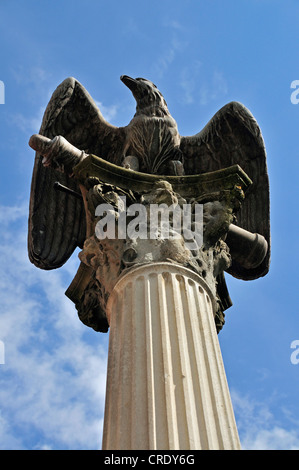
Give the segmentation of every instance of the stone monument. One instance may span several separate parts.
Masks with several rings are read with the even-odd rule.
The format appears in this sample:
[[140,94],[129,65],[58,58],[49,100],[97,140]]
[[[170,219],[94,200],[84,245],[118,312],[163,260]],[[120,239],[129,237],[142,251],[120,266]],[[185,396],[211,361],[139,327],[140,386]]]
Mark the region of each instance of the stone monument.
[[253,280],[268,273],[270,257],[269,186],[264,142],[258,125],[251,113],[241,103],[233,102],[221,108],[199,134],[189,137],[182,137],[162,95],[153,83],[145,79],[122,76],[121,80],[131,91],[137,102],[136,114],[126,127],[114,127],[105,120],[89,94],[77,80],[69,77],[55,90],[45,112],[39,133],[32,136],[28,144],[36,151],[32,180],[29,214],[28,248],[30,260],[41,269],[55,269],[63,265],[79,246],[80,267],[65,294],[74,302],[81,322],[99,332],[109,332],[109,346],[103,448],[108,450],[117,449],[240,449],[240,444],[217,335],[224,325],[225,312],[232,304],[225,282],[225,272],[239,279]]

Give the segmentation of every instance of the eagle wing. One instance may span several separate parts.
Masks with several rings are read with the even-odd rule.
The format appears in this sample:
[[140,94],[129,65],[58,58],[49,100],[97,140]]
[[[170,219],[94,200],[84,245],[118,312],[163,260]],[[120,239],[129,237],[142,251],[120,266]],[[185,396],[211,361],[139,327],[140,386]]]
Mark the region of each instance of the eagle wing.
[[235,277],[246,280],[255,279],[266,274],[269,270],[270,256],[270,225],[269,182],[267,169],[265,145],[259,126],[250,111],[243,105],[237,102],[231,102],[219,110],[198,134],[188,137],[181,137],[180,148],[184,156],[185,174],[192,174],[203,173],[217,170],[237,164],[241,167],[250,178],[253,183],[246,193],[246,197],[237,215],[237,220],[236,224],[246,230],[263,235],[268,243],[268,253],[260,266],[250,269],[246,269],[233,260],[231,268],[227,271]]
[[[68,193],[61,192],[54,189],[54,183],[57,181],[75,191],[80,193],[78,183],[66,174],[49,167],[45,168],[42,163],[42,158],[37,151],[35,158],[32,177],[29,209],[28,252],[30,261],[41,269],[54,269],[63,265],[69,258],[77,246],[82,247],[85,239],[86,225],[83,201]],[[92,98],[81,84],[73,78],[67,78],[55,90],[49,102],[44,114],[39,134],[51,139],[58,135],[62,135],[72,144],[87,153],[93,153],[114,163],[123,140],[122,130],[107,123]]]

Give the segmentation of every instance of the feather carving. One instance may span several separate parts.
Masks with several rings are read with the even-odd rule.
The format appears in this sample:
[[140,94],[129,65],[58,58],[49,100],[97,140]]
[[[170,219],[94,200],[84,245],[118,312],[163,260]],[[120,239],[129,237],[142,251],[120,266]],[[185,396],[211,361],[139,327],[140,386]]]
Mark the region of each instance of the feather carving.
[[[246,107],[237,102],[231,102],[219,110],[198,134],[184,137],[179,134],[176,122],[169,113],[165,99],[153,83],[141,78],[133,79],[125,75],[120,78],[131,91],[137,102],[136,114],[126,127],[115,127],[108,123],[85,88],[74,78],[65,79],[53,93],[45,112],[39,134],[50,139],[60,135],[80,151],[96,155],[112,163],[124,166],[134,162],[134,169],[143,172],[165,175],[173,174],[186,175],[210,172],[238,164],[251,179],[253,183],[238,214],[237,225],[246,230],[264,236],[268,243],[269,249],[264,261],[258,266],[253,268],[244,268],[234,259],[229,271],[233,276],[243,279],[254,279],[268,273],[270,258],[269,185],[266,160],[266,151],[260,129],[254,117]],[[76,192],[80,192],[77,182],[68,172],[61,173],[53,163],[45,168],[41,155],[37,150],[34,164],[30,199],[28,244],[29,258],[38,267],[44,269],[54,269],[64,264],[71,255],[77,246],[81,247],[85,239],[86,222],[83,201],[69,194],[56,191],[53,184],[57,181]]]

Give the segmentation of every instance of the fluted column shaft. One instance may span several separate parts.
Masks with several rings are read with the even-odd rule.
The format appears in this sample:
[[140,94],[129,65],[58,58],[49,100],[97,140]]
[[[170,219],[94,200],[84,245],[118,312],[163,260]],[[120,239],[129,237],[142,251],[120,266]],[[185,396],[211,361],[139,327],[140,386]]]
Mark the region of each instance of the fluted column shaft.
[[239,449],[240,445],[215,325],[214,316],[213,298],[206,283],[196,274],[190,270],[171,263],[156,263],[137,267],[124,275],[117,283],[109,298],[107,312],[110,329],[106,399],[103,441],[103,449],[143,449],[158,450],[201,449]]

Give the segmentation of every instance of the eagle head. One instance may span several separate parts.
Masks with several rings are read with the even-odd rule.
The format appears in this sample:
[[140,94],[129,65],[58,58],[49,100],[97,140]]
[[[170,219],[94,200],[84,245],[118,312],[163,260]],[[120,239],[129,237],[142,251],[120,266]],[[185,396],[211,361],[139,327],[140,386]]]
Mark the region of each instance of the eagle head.
[[150,113],[154,113],[159,109],[162,113],[162,115],[169,114],[166,102],[162,94],[158,89],[154,83],[149,80],[142,78],[137,78],[135,79],[123,74],[120,78],[123,83],[130,89],[136,101],[137,105],[137,114],[142,113],[146,110],[150,110]]

